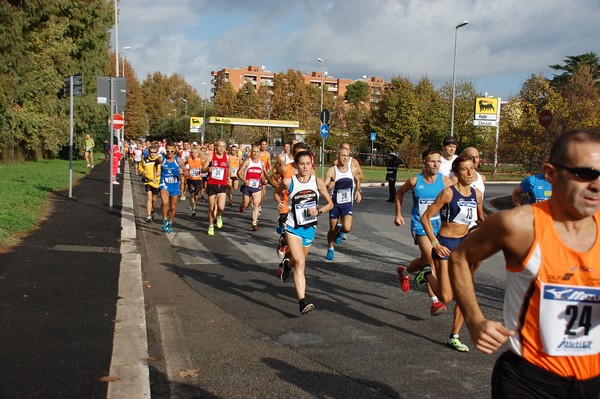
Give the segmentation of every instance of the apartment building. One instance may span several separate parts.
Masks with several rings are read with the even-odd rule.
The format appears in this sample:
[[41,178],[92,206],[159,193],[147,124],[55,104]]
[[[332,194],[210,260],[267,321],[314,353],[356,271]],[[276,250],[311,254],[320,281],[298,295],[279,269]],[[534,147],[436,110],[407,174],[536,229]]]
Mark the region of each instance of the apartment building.
[[[264,67],[254,66],[229,68],[211,72],[212,78],[211,82],[213,86],[211,90],[214,96],[223,85],[228,82],[231,83],[235,91],[239,91],[244,86],[246,82],[250,82],[255,88],[262,86],[273,86],[276,73],[264,69]],[[332,93],[335,97],[343,97],[346,92],[346,86],[358,80],[336,78],[328,75],[322,76],[321,70],[309,73],[303,73],[305,84],[314,86],[320,88],[322,83],[325,90]],[[364,76],[360,80],[368,83],[370,88],[370,102],[373,103],[378,101],[384,90],[386,82],[383,78],[377,77],[368,78]]]

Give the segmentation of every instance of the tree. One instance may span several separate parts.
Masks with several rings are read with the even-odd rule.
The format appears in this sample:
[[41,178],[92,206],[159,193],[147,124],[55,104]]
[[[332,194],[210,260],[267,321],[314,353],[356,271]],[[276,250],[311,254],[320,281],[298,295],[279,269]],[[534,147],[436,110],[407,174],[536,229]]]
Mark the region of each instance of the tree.
[[556,71],[564,71],[560,74],[555,74],[553,78],[550,81],[553,87],[560,90],[565,85],[566,85],[570,78],[579,68],[581,66],[585,65],[589,67],[592,78],[596,84],[596,89],[600,91],[600,60],[594,51],[576,56],[568,56],[564,61],[566,65],[555,64],[549,66]]
[[357,81],[353,83],[346,86],[345,100],[349,103],[355,105],[362,103],[364,104],[368,101],[369,93],[369,83],[362,81]]
[[231,83],[227,82],[221,86],[217,93],[215,97],[214,102],[215,111],[216,115],[224,117],[233,117],[234,113],[235,99],[236,93]]
[[447,128],[449,121],[447,109],[449,104],[435,88],[428,78],[424,77],[419,81],[415,87],[415,91],[419,108],[419,125],[421,141],[421,146],[425,148],[439,149],[444,138],[448,135],[449,131]]

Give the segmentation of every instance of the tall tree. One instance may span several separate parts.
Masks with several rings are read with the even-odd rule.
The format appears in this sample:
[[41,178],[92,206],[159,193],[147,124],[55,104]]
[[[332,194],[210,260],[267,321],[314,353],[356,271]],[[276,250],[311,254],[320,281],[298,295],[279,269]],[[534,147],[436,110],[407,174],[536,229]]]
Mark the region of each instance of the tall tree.
[[596,89],[600,91],[600,60],[597,54],[593,52],[587,53],[575,56],[568,56],[564,61],[565,65],[555,64],[549,66],[556,71],[563,71],[559,74],[555,74],[553,78],[550,81],[553,87],[560,90],[565,85],[566,85],[570,78],[579,68],[581,66],[585,65],[589,67],[592,78],[596,84]]
[[426,148],[439,149],[443,140],[449,133],[447,128],[449,121],[447,110],[448,104],[436,89],[428,78],[424,77],[419,81],[415,87],[415,91],[419,108],[419,125],[421,140],[421,146]]

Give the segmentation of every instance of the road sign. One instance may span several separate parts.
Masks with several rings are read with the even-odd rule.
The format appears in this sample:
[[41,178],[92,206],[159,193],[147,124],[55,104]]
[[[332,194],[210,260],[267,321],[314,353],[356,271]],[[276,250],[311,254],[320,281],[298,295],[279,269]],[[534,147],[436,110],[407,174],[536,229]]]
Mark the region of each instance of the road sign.
[[[108,105],[111,100],[119,106],[126,106],[127,92],[127,79],[123,77],[119,77],[97,76],[97,104]],[[111,80],[114,80],[113,91],[111,94]]]
[[540,112],[538,116],[538,120],[541,126],[546,127],[550,125],[552,121],[552,113],[549,109],[545,109]]
[[496,114],[490,115],[492,114],[475,114],[475,119],[482,120],[489,120],[493,121],[497,120],[497,116]]
[[499,99],[494,97],[478,97],[475,101],[475,114],[488,114],[493,115],[498,113],[498,109]]
[[370,133],[370,140],[372,141],[376,141],[376,133]]
[[327,124],[329,123],[330,113],[327,109],[323,109],[320,115],[320,119],[322,123],[323,124]]
[[474,120],[473,123],[474,126],[483,126],[496,127],[498,126],[498,122],[494,120]]
[[114,121],[113,123],[113,127],[115,130],[119,130],[123,128],[124,124],[124,119],[122,115],[118,114],[114,114],[112,120]]
[[320,133],[322,138],[325,139],[327,138],[329,133],[329,129],[327,124],[322,124],[320,129]]

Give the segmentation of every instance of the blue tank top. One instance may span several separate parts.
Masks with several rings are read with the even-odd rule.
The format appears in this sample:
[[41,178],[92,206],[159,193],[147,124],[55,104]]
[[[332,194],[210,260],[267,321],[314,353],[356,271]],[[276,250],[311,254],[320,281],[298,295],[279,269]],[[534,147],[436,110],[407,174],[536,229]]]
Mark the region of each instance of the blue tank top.
[[477,220],[477,198],[475,189],[470,187],[471,192],[468,196],[464,196],[458,191],[454,185],[451,187],[453,194],[451,201],[443,206],[440,213],[441,215],[442,221],[461,224],[468,225]]
[[540,202],[549,199],[552,193],[552,187],[550,183],[545,180],[544,175],[540,174],[536,174],[526,178],[520,183],[520,187],[522,191],[528,195],[528,199],[529,203]]
[[[412,194],[413,198],[413,206],[411,210],[411,229],[422,229],[420,219],[427,209],[434,201],[438,195],[444,188],[443,175],[438,173],[434,182],[430,183],[425,182],[422,172],[417,175],[417,180]],[[432,225],[440,224],[440,217],[439,213],[431,217]]]
[[161,168],[161,183],[170,184],[178,184],[180,179],[180,168],[178,163],[178,159],[176,156],[173,161],[167,161],[166,159],[162,161]]

